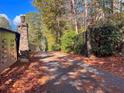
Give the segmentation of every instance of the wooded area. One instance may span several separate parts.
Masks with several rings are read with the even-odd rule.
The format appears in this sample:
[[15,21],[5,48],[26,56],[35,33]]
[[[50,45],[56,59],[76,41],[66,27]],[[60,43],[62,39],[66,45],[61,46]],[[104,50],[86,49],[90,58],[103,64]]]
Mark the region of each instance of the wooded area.
[[[29,41],[30,49],[33,51],[56,51],[60,50],[66,52],[71,52],[79,54],[84,54],[87,56],[92,53],[98,56],[107,56],[119,53],[123,54],[124,50],[123,48],[124,46],[123,42],[124,42],[124,12],[124,1],[122,0],[70,0],[50,0],[52,1],[44,0],[33,0],[33,4],[38,10],[38,12],[33,12],[26,14],[26,22],[28,23],[29,27]],[[11,29],[9,23],[5,18],[1,16],[0,19],[0,27],[4,27],[10,29]]]
[[[32,4],[37,10],[37,12],[30,12],[24,15],[21,15],[21,22],[18,26],[18,30],[21,34],[13,32],[18,35],[15,44],[18,44],[16,52],[17,62],[11,66],[7,68],[0,73],[0,93],[124,93],[124,0],[33,0]],[[10,25],[7,19],[0,16],[0,27],[7,28],[3,30],[8,33],[6,29],[11,29]],[[21,60],[21,52],[19,56],[18,49],[20,52],[19,44],[22,46],[23,53],[22,59],[26,57],[29,61]],[[27,48],[24,51],[23,45]],[[19,37],[23,42],[19,42]],[[9,37],[7,39],[9,42]],[[4,34],[0,34],[1,36]],[[8,63],[11,61],[7,61]]]
[[[86,55],[87,55],[92,52],[92,53],[97,55],[100,56],[106,56],[121,52],[123,52],[123,42],[124,36],[123,38],[124,13],[123,15],[124,8],[124,4],[123,0],[71,0],[50,0],[52,1],[44,0],[34,0],[33,4],[39,11],[39,13],[30,13],[26,15],[28,24],[29,24],[30,42],[31,47],[35,50],[46,50],[50,51],[57,50],[61,50],[67,52],[72,52],[80,54],[83,54],[84,51]],[[88,49],[85,52],[84,49]]]

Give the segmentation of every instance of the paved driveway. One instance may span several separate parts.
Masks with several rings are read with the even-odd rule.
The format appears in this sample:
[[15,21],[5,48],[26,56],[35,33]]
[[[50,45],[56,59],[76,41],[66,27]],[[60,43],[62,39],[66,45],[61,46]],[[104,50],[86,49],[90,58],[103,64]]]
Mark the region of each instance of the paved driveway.
[[[75,58],[68,58],[66,54],[58,53],[50,52],[52,53],[38,53],[32,56],[32,59],[30,63],[25,63],[27,64],[29,64],[22,68],[23,64],[18,70],[20,70],[16,72],[9,77],[9,78],[4,75],[6,75],[13,71],[14,71],[15,66],[9,71],[5,74],[6,73],[2,74],[2,78],[4,82],[2,83],[1,92],[6,93],[51,93],[124,93],[124,79],[113,75],[110,73],[91,67],[91,66],[79,61],[74,59]],[[7,82],[8,80],[9,84],[7,86]],[[19,77],[18,75],[19,73]],[[6,87],[6,91],[5,89]]]

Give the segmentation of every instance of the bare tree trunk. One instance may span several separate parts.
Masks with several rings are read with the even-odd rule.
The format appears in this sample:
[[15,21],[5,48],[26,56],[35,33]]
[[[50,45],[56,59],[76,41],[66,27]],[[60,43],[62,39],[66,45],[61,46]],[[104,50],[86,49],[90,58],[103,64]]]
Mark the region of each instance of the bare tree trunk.
[[85,22],[86,34],[85,33],[86,37],[86,46],[87,52],[86,50],[86,55],[88,58],[91,54],[91,49],[90,36],[90,27],[89,29],[90,21],[89,23],[90,20],[89,19],[90,15],[88,13],[88,7],[89,9],[88,5],[88,1],[86,0],[85,1]]
[[123,42],[122,49],[122,56],[124,56],[124,44]]
[[[124,30],[123,33],[122,40],[123,38],[122,45],[122,54],[124,57]],[[124,28],[124,27],[122,28],[123,30]]]
[[86,56],[89,57],[90,57],[91,53],[91,48],[90,35],[90,29],[91,31],[90,27],[88,27],[86,33],[86,47],[87,51]]
[[111,0],[111,8],[112,14],[114,11],[114,2],[115,1]]
[[76,33],[80,33],[78,31],[78,25],[76,17],[74,20],[75,22],[75,29]]
[[124,2],[123,0],[120,0],[120,12],[123,12]]
[[[71,6],[72,14],[75,16],[76,16],[75,4],[75,0],[71,0]],[[74,20],[75,30],[77,34],[78,32],[78,25],[76,17],[75,18],[74,16]]]

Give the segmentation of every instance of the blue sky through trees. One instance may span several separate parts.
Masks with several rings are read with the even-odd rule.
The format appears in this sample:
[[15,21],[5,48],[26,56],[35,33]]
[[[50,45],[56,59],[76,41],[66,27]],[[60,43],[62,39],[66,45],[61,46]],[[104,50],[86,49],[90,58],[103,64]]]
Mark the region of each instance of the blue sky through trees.
[[35,12],[38,10],[34,9],[36,8],[32,6],[32,0],[0,0],[0,15],[5,16],[7,16],[9,20],[10,22],[11,20],[11,24],[12,23],[14,19],[18,17],[20,15],[25,14],[31,12]]

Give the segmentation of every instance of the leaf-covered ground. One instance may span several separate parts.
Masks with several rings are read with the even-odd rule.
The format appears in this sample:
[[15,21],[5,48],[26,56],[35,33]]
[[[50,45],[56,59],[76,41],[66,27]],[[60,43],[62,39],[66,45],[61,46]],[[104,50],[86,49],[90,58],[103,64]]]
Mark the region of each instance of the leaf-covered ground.
[[106,71],[111,72],[111,73],[121,77],[124,78],[124,57],[120,56],[116,56],[108,57],[99,58],[94,56],[92,56],[89,58],[79,55],[76,55],[70,54],[69,57],[74,58],[77,60],[79,60],[85,62],[85,63],[93,66]]
[[[61,53],[62,52],[55,52],[43,53],[39,52],[31,55],[29,63],[25,62],[19,62],[15,64],[1,73],[0,82],[0,93],[123,93],[124,91],[123,86],[124,88],[124,82],[123,75],[124,77],[123,68],[123,57],[115,57],[101,58],[97,58],[93,56],[89,58],[77,55]],[[108,72],[112,72],[114,74],[112,74]],[[120,77],[117,76],[119,75]]]

